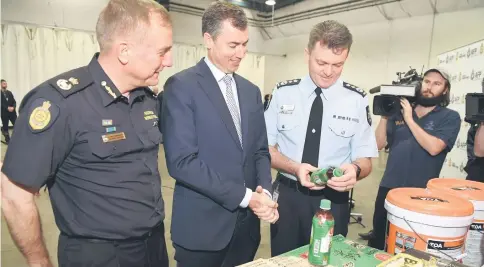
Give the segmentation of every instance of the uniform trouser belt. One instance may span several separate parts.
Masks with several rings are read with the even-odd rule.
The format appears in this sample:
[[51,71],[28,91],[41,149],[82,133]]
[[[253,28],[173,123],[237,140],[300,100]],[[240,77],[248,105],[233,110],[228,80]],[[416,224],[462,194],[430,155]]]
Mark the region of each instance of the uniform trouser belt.
[[298,181],[296,181],[285,176],[280,173],[278,173],[276,179],[276,183],[279,183],[284,185],[288,187],[305,195],[312,196],[324,196],[324,194],[322,190],[311,190],[304,186]]

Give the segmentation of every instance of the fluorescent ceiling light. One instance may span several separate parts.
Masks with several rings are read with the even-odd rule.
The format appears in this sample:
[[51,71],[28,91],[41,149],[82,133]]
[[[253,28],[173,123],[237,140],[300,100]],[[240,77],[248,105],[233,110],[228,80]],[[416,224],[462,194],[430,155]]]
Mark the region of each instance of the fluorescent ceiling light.
[[265,1],[265,4],[268,5],[272,6],[276,4],[276,1],[274,0],[269,0]]

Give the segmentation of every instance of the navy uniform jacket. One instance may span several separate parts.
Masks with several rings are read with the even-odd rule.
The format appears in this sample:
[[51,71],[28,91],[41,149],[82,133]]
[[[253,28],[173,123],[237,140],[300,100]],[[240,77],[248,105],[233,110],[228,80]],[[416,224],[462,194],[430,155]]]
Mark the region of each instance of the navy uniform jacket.
[[28,93],[23,100],[20,109],[20,114],[14,129],[15,133],[12,138],[8,148],[2,170],[12,181],[29,188],[38,189],[47,183],[56,222],[61,232],[68,235],[106,239],[123,239],[141,236],[162,222],[164,214],[160,175],[158,169],[158,154],[161,135],[158,128],[158,108],[156,99],[149,88],[139,88],[131,91],[128,98],[122,95],[99,65],[96,54],[88,66],[69,71],[43,83]]
[[[265,189],[271,190],[270,155],[268,151],[266,130],[264,122],[263,109],[260,90],[253,84],[239,75],[234,74],[240,108],[243,148],[241,146],[234,123],[217,81],[205,61],[201,60],[196,66],[187,69],[169,78],[165,85],[163,115],[163,135],[166,160],[169,173],[176,181],[173,202],[171,236],[174,243],[191,250],[220,250],[226,247],[233,235],[239,212],[248,212],[243,208],[238,208],[248,188],[254,191],[259,184]],[[253,227],[249,233],[258,244],[260,238],[260,223],[256,216],[248,216]]]

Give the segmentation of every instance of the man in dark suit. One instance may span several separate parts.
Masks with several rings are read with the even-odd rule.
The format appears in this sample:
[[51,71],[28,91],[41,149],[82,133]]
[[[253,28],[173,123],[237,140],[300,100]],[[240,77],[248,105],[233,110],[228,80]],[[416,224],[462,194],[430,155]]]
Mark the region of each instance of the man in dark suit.
[[159,116],[160,122],[158,126],[159,126],[160,132],[163,132],[162,128],[163,124],[161,122],[163,107],[163,99],[164,91],[162,91],[157,94],[157,98],[159,103]]
[[13,126],[17,118],[16,109],[16,101],[11,91],[7,90],[7,83],[5,79],[1,79],[1,106],[2,134],[4,135],[5,141],[8,144],[10,140],[10,137],[8,129],[9,123],[11,121]]
[[163,130],[166,160],[169,173],[176,181],[174,193],[171,234],[175,249],[175,259],[181,267],[205,267],[236,266],[253,260],[260,241],[260,219],[272,223],[278,219],[277,205],[271,198],[271,187],[270,160],[261,93],[258,87],[235,73],[247,51],[248,33],[247,19],[244,12],[241,8],[226,2],[215,2],[206,9],[202,19],[202,29],[208,57],[204,58],[195,66],[176,74],[168,79],[165,85],[163,115]]

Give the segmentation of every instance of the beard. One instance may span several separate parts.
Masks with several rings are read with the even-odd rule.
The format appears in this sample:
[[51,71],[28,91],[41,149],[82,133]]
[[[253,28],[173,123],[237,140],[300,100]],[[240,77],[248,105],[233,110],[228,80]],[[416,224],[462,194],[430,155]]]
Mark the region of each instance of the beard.
[[420,90],[415,99],[416,100],[416,104],[426,107],[430,107],[438,105],[444,101],[445,99],[445,94],[443,94],[443,93],[438,96],[430,97],[423,96],[422,92]]

